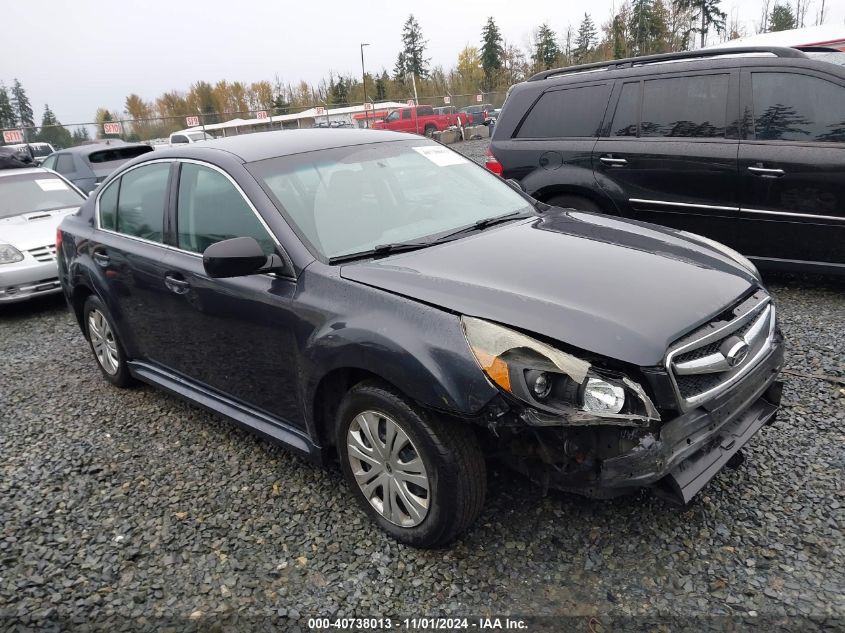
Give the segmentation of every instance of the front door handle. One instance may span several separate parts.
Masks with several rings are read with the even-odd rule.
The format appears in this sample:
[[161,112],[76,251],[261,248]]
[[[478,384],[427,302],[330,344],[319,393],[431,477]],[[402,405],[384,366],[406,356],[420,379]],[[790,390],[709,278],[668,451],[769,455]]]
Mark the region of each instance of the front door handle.
[[110,262],[110,257],[102,251],[94,251],[92,256],[96,263],[102,267],[107,267]]
[[785,171],[783,169],[775,168],[766,168],[758,166],[747,166],[748,171],[755,175],[767,178],[777,178],[781,177],[785,175]]
[[190,288],[190,284],[180,273],[167,273],[164,278],[166,287],[177,294],[185,294]]
[[598,159],[604,164],[613,167],[623,167],[627,165],[627,160],[623,158],[614,158],[610,156],[603,156]]

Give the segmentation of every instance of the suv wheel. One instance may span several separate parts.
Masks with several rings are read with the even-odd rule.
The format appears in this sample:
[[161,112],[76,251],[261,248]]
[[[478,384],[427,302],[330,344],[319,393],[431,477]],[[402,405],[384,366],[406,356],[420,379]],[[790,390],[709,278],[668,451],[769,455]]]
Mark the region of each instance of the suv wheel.
[[127,367],[125,354],[116,333],[111,316],[104,304],[96,297],[92,295],[86,300],[83,311],[85,327],[85,331],[93,353],[104,376],[108,381],[117,386],[124,387],[131,384],[132,380]]
[[603,211],[596,203],[589,199],[581,196],[573,195],[559,195],[551,198],[545,201],[547,204],[563,208],[569,208],[591,212],[602,213]]
[[481,510],[486,490],[486,471],[484,459],[472,429],[459,422],[437,419],[410,403],[397,393],[374,382],[363,382],[349,390],[339,408],[336,440],[344,476],[362,508],[384,530],[398,540],[416,547],[434,547],[447,544],[474,522]]

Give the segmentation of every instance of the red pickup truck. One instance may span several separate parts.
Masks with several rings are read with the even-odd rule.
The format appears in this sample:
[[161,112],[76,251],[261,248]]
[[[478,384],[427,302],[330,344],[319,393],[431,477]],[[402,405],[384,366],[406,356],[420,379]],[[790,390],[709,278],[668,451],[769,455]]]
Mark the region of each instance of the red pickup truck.
[[409,132],[431,136],[436,131],[442,131],[451,126],[458,124],[459,115],[453,114],[435,114],[433,106],[420,105],[399,108],[392,110],[383,121],[377,121],[371,126],[375,129],[385,129],[394,131]]

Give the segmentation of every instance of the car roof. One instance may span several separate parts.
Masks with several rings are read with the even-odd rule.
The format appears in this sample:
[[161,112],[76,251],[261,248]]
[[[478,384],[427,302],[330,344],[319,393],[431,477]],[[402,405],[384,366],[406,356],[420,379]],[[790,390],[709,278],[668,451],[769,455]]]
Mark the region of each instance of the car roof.
[[182,147],[156,150],[154,158],[175,157],[190,158],[195,154],[198,158],[210,149],[223,150],[238,157],[245,162],[251,162],[289,155],[348,146],[404,140],[425,140],[417,135],[381,130],[337,128],[328,129],[280,130],[247,134],[186,145]]
[[0,171],[0,178],[10,176],[16,176],[24,174],[45,174],[52,175],[56,173],[45,168],[37,167],[25,167],[23,168],[5,169]]

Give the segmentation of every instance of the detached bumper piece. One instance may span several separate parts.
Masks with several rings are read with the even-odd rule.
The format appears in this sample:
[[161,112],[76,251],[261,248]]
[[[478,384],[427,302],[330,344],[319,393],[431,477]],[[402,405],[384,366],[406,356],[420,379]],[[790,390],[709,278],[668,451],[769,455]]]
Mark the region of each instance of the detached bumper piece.
[[740,418],[730,423],[721,429],[718,437],[705,448],[682,462],[665,477],[661,481],[672,498],[686,505],[748,441],[762,426],[774,420],[778,407],[764,397],[759,400]]

